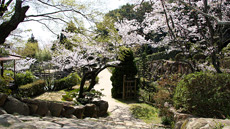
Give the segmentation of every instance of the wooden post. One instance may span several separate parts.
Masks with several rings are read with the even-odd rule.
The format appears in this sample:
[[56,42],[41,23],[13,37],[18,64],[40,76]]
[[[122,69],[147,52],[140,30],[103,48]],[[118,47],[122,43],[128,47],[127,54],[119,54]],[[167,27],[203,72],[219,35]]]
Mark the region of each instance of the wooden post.
[[124,75],[123,78],[123,97],[121,98],[125,99],[125,81],[126,75]]
[[15,72],[15,68],[16,64],[14,59],[14,82],[16,79],[15,80],[16,75]]
[[135,82],[134,86],[135,84],[135,88],[134,91],[135,89],[134,97],[137,98],[137,94],[136,85],[136,81],[137,79],[135,77]]
[[4,70],[3,61],[1,61],[1,68],[2,66],[1,71],[1,76],[3,77]]

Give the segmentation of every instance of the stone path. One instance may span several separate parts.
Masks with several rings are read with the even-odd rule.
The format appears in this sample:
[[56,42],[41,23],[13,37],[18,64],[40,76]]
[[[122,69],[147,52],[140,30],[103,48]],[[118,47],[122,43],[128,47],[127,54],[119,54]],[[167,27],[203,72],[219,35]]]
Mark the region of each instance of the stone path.
[[0,115],[0,129],[139,129],[152,128],[157,129],[158,127],[151,126],[153,127],[151,127],[143,126],[142,123],[138,123],[138,122],[133,125],[130,124],[134,124],[131,122],[127,123],[124,121],[119,123],[112,120],[98,119],[93,118],[77,119],[68,118],[48,117],[38,117],[26,116],[16,115],[16,116],[9,114],[2,114],[4,115]]
[[106,123],[111,123],[118,126],[115,127],[120,128],[142,128],[140,129],[147,128],[152,128],[150,127],[154,125],[147,124],[144,122],[138,119],[136,119],[132,116],[130,111],[129,109],[129,105],[127,104],[122,103],[112,98],[111,96],[112,82],[110,81],[111,73],[106,69],[105,69],[98,75],[99,77],[99,85],[98,83],[95,87],[96,90],[104,89],[103,90],[102,92],[105,96],[101,98],[109,103],[109,107],[108,112],[110,112],[110,116],[104,119],[104,121],[109,121]]

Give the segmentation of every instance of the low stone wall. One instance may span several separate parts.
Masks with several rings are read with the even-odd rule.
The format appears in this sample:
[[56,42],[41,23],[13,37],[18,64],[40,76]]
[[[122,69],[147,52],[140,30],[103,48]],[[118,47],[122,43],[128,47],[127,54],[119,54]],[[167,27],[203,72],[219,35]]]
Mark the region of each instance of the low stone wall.
[[221,129],[230,129],[230,120],[217,119],[211,118],[198,118],[189,114],[179,113],[175,108],[171,107],[169,107],[169,111],[173,113],[174,114],[174,118],[175,122],[174,129],[216,129],[214,128]]
[[75,118],[81,118],[79,119],[86,117],[99,117],[104,116],[107,114],[108,106],[108,102],[102,100],[98,101],[94,101],[93,103],[84,105],[77,106],[73,106],[69,103],[55,102],[51,101],[47,101],[31,99],[22,99],[24,98],[17,99],[11,96],[5,95],[7,94],[0,93],[0,114],[4,114],[7,113],[11,114],[16,113],[22,115],[27,115],[48,116],[60,117]]

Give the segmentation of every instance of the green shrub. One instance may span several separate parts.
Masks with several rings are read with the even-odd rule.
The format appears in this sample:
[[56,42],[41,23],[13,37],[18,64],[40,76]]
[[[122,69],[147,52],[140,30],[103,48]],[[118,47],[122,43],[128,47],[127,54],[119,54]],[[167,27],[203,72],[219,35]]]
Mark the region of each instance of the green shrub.
[[145,104],[132,104],[130,108],[132,115],[136,118],[141,119],[147,123],[150,123],[154,121],[155,123],[159,123],[160,122],[160,118],[158,116],[158,111],[155,107]]
[[229,104],[230,96],[230,74],[223,73],[221,74],[216,74],[200,72],[196,72],[198,73],[193,73],[186,76],[180,81],[176,89],[176,91],[174,97],[174,103],[176,108],[182,108],[184,112],[190,113],[197,116],[208,117],[214,117],[223,118],[230,114],[230,102]]
[[119,65],[119,67],[117,67],[112,71],[112,75],[110,79],[112,82],[112,87],[113,85],[112,92],[112,97],[115,98],[120,98],[122,97],[123,87],[123,77],[125,74],[127,78],[131,79],[135,78],[136,73],[137,75],[137,70],[136,66],[134,62],[134,58],[132,50],[124,47],[123,46],[120,50],[118,57],[121,62]]
[[72,73],[66,77],[63,78],[58,80],[54,81],[54,86],[53,90],[60,90],[68,88],[66,89],[72,89],[72,87],[78,84],[80,84],[81,80],[81,79],[77,73]]
[[32,72],[28,71],[24,72],[26,73],[17,73],[16,76],[16,84],[19,86],[28,84],[33,82],[35,78],[35,77]]
[[163,116],[161,119],[162,122],[160,122],[164,125],[172,125],[173,123],[173,118],[171,117]]
[[9,50],[8,52],[5,48],[1,47],[0,48],[0,57],[3,56],[4,57],[5,56],[9,56]]
[[45,92],[45,81],[43,80],[38,80],[34,82],[29,84],[23,85],[22,84],[19,88],[19,92],[22,96],[26,97],[30,97],[39,95]]
[[4,76],[4,79],[1,75],[0,78],[0,92],[8,94],[12,94],[10,93],[12,92],[8,87],[9,82],[13,80],[10,76]]
[[[148,103],[152,103],[156,102],[154,100],[154,95],[156,91],[156,85],[158,85],[154,82],[151,82],[146,79],[142,78],[140,78],[140,83],[138,84],[143,85],[140,87],[144,87],[145,88],[141,88],[137,91],[139,91],[139,100],[140,98],[142,102],[143,101]],[[144,84],[146,86],[143,86]]]
[[14,72],[10,70],[4,70],[4,76],[9,76],[13,78],[14,76]]
[[52,56],[50,52],[51,51],[44,49],[46,50],[41,50],[36,52],[35,57],[39,62],[52,60]]

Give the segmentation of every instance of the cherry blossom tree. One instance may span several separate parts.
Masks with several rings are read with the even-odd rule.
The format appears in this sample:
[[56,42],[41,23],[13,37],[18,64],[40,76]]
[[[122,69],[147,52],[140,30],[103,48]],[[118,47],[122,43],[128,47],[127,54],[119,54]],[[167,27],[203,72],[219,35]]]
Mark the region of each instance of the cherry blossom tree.
[[84,33],[76,33],[65,30],[61,33],[66,36],[65,37],[66,39],[65,43],[67,40],[74,46],[70,50],[66,49],[64,44],[59,44],[57,48],[55,49],[53,58],[52,59],[52,63],[59,67],[60,69],[61,70],[71,68],[83,69],[83,74],[80,86],[79,98],[84,98],[84,88],[86,80],[90,79],[90,84],[87,90],[88,91],[89,91],[93,88],[96,83],[96,80],[95,80],[97,76],[100,72],[108,67],[116,67],[119,62],[120,61],[116,61],[116,55],[115,50],[108,50],[104,45],[102,42],[97,42],[97,40],[94,40],[97,35],[96,34]]
[[[144,43],[151,44],[156,47],[157,46],[167,46],[167,51],[169,52],[175,50],[181,51],[181,53],[184,57],[182,61],[188,63],[193,71],[199,70],[198,66],[194,58],[196,55],[201,53],[205,56],[211,58],[213,66],[217,72],[221,72],[218,59],[222,49],[228,45],[230,40],[229,29],[229,13],[230,15],[229,5],[226,1],[198,0],[195,1],[191,0],[187,0],[183,1],[179,0],[171,2],[163,0],[160,1],[156,0],[151,0],[153,11],[145,14],[145,19],[140,24],[136,19],[130,20],[124,19],[120,22],[117,22],[116,25],[123,40],[127,44],[142,44]],[[155,33],[160,34],[165,33],[168,35],[160,37],[161,39],[157,42],[145,37],[150,33]],[[138,33],[139,28],[143,30],[144,34]],[[139,8],[142,5],[140,4],[133,9]]]

